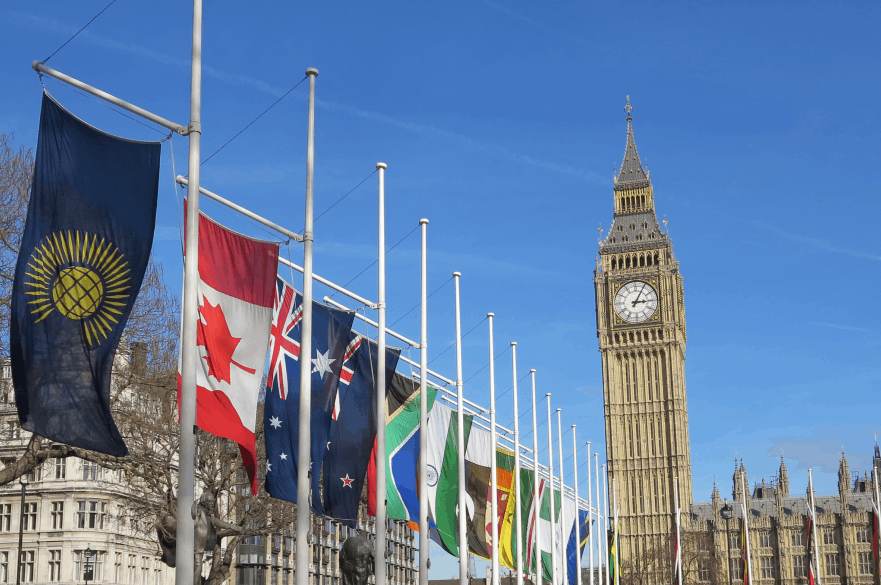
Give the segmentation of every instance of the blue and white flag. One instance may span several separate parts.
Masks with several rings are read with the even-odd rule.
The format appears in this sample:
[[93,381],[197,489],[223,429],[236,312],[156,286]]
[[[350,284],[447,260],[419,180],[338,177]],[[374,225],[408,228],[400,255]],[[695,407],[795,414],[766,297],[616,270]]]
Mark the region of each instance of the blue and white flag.
[[[322,483],[325,515],[342,521],[352,527],[356,526],[358,509],[376,434],[376,382],[378,350],[376,344],[353,332],[346,350],[333,412],[327,451],[322,468]],[[389,347],[386,351],[386,387],[393,381],[400,350]]]
[[[270,331],[270,357],[264,415],[264,430],[266,449],[266,488],[271,496],[297,503],[297,460],[299,427],[300,365],[300,344],[302,324],[302,296],[283,280],[277,279],[274,316]],[[311,404],[311,470],[320,470],[326,453],[334,400],[346,347],[355,313],[334,309],[313,301],[312,309]],[[311,486],[311,508],[317,513],[324,513],[319,488],[320,473],[312,473]]]

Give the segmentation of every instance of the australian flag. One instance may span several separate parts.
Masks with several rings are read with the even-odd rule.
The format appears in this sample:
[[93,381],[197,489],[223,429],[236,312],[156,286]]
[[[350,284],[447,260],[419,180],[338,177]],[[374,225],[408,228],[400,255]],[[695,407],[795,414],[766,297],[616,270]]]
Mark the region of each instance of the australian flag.
[[[273,322],[270,329],[270,357],[264,415],[264,431],[266,447],[266,488],[271,496],[297,503],[297,499],[300,374],[300,344],[302,325],[302,296],[283,280],[277,279]],[[324,513],[320,495],[320,471],[326,451],[334,401],[345,351],[350,336],[354,313],[334,309],[313,301],[312,309],[311,404],[311,470],[311,507],[317,513]]]
[[133,141],[109,135],[74,117],[44,92],[31,194],[14,277],[11,313],[10,345],[12,373],[19,418],[24,429],[58,442],[116,456],[126,456],[128,450],[110,414],[110,379],[115,351],[143,279],[153,239],[161,149],[159,143]]
[[[322,479],[325,515],[340,520],[352,527],[356,526],[358,509],[376,434],[376,401],[378,350],[376,344],[353,332],[345,352],[330,430],[327,449],[322,468]],[[401,350],[390,348],[386,350],[385,363],[388,380],[392,380]]]

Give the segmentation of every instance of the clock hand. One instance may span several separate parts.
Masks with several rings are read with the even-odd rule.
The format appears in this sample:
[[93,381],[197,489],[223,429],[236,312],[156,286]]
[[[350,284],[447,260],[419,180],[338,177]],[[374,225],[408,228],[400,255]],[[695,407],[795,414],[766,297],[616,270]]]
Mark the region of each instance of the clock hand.
[[640,302],[639,299],[644,290],[647,285],[644,283],[642,287],[638,293],[635,300],[633,301],[632,302],[632,307],[635,307],[638,302]]

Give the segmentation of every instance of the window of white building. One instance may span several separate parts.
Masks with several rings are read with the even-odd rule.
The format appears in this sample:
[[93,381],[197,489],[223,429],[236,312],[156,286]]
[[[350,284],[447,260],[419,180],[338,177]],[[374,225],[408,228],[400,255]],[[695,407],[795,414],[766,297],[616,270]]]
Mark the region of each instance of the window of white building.
[[35,551],[31,550],[29,551],[21,551],[21,582],[30,583],[34,581],[35,557]]
[[56,501],[51,503],[51,512],[52,530],[59,530],[63,529],[64,501]]
[[37,527],[37,502],[27,502],[24,504],[23,515],[23,530],[28,531],[34,531]]
[[56,582],[61,580],[61,549],[49,550],[49,578],[50,582]]

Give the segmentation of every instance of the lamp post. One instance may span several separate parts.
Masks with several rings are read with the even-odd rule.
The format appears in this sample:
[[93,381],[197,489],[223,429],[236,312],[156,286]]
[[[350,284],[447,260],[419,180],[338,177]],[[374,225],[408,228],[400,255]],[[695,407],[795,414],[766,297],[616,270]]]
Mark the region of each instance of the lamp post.
[[28,480],[26,476],[22,475],[19,479],[21,487],[20,510],[17,559],[16,572],[16,585],[20,585],[21,581],[22,549],[23,543],[23,534],[25,519],[25,502]]
[[87,583],[92,580],[94,576],[93,571],[93,564],[92,560],[94,557],[95,553],[88,544],[87,547],[83,552],[84,562],[83,564],[84,568],[83,574],[84,580]]
[[727,571],[729,585],[731,585],[732,580],[731,577],[731,568],[730,545],[730,521],[733,516],[733,508],[726,502],[720,511],[720,515],[726,522],[726,573]]

